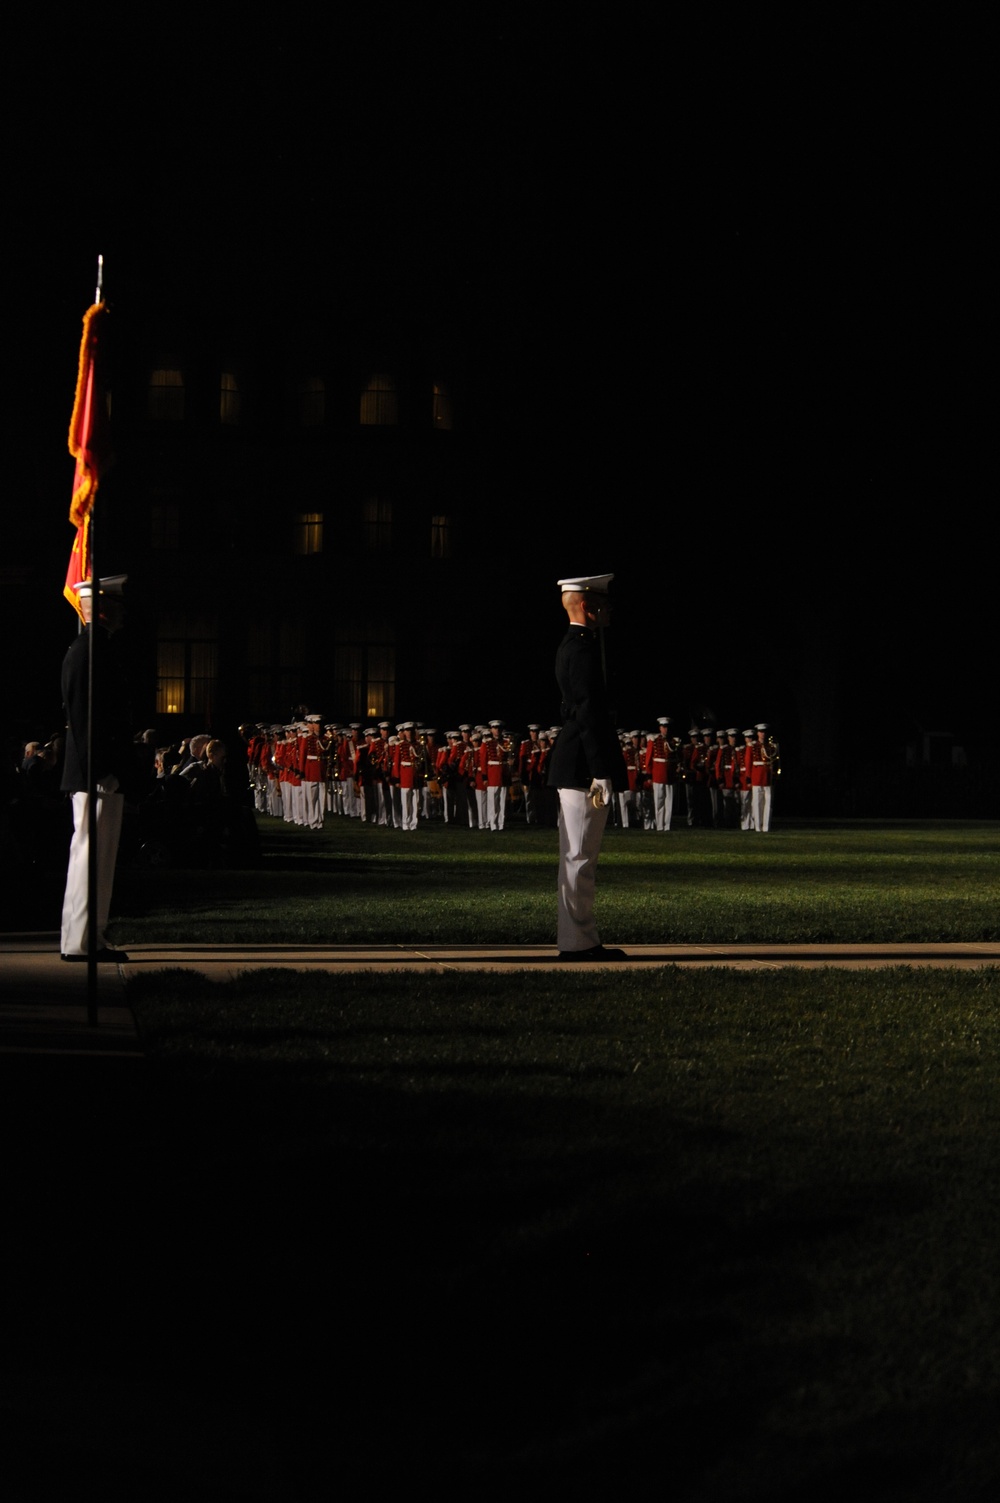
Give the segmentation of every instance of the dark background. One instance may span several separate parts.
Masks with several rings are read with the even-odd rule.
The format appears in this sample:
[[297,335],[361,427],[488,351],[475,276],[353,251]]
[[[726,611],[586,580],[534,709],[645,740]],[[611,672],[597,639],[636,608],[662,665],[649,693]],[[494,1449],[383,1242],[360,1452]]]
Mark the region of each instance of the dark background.
[[[330,322],[340,315],[446,331],[464,347],[464,436],[470,492],[496,524],[486,551],[463,568],[459,598],[414,601],[416,610],[454,611],[464,631],[489,630],[472,715],[499,713],[516,722],[552,714],[551,654],[561,629],[555,578],[612,568],[617,602],[611,649],[621,717],[793,722],[831,737],[899,744],[912,727],[952,732],[973,759],[987,757],[999,728],[994,664],[995,480],[986,422],[992,301],[986,263],[987,124],[974,35],[916,23],[855,31],[718,19],[695,30],[642,5],[617,16],[499,12],[473,20],[460,8],[334,24],[319,10],[291,23],[119,29],[86,44],[27,35],[11,54],[37,83],[37,110],[21,121],[9,175],[13,453],[5,574],[50,579],[31,620],[8,633],[18,699],[52,681],[74,622],[59,592],[72,535],[66,519],[72,465],[64,450],[81,316],[92,296],[97,251],[106,256],[106,290],[119,326],[160,318]],[[401,713],[458,715],[470,698],[465,684],[443,686],[439,706],[397,706]]]

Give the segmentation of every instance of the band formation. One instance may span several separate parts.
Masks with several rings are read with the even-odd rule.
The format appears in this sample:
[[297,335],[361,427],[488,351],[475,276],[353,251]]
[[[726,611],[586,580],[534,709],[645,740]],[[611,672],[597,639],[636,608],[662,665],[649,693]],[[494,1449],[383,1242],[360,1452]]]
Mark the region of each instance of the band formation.
[[[336,726],[314,715],[285,726],[247,725],[241,727],[256,812],[319,830],[328,816],[357,818],[374,825],[410,831],[423,819],[496,833],[512,815],[532,826],[557,824],[557,791],[547,785],[547,767],[559,728],[531,725],[522,739],[495,720],[486,725],[465,724],[443,735],[418,723]],[[780,773],[780,749],[766,722],[742,731],[691,727],[686,738],[670,734],[670,717],[659,717],[656,731],[619,731],[628,789],[615,795],[611,816],[618,826],[668,833],[673,823],[765,833],[770,829],[774,786]]]

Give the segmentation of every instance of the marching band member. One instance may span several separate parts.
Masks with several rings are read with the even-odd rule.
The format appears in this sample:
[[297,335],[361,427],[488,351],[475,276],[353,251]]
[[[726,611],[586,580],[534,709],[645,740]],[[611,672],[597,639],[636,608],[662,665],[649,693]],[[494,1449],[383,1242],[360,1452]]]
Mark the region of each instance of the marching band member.
[[325,797],[323,755],[323,749],[319,734],[320,714],[308,714],[304,734],[300,735],[297,744],[299,773],[302,791],[302,822],[311,829],[322,829]]
[[413,722],[404,722],[400,727],[400,738],[393,749],[392,770],[393,786],[398,789],[400,805],[400,827],[405,831],[417,830],[419,799],[423,781],[425,761],[423,750],[414,740],[415,727]]
[[669,738],[670,717],[660,716],[657,721],[659,728],[657,735],[647,740],[644,771],[652,783],[654,827],[659,832],[669,832],[671,825],[675,769],[675,760]]
[[760,833],[767,833],[770,828],[772,793],[772,753],[767,741],[768,723],[758,723],[755,727],[755,739],[749,749],[751,780],[751,796],[753,828]]

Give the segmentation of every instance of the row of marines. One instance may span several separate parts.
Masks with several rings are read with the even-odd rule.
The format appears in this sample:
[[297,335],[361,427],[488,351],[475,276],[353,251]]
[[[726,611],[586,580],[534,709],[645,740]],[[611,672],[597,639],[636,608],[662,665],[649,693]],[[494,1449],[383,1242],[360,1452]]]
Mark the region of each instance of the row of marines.
[[[547,763],[559,728],[532,724],[520,741],[497,719],[486,725],[463,724],[440,739],[437,730],[411,721],[367,727],[322,725],[319,714],[285,726],[247,725],[241,727],[256,810],[317,830],[330,813],[409,831],[416,829],[421,818],[497,832],[503,829],[509,812],[522,814],[528,824],[556,825],[556,791],[547,787]],[[681,790],[676,813],[688,824],[766,833],[770,829],[773,788],[780,769],[780,750],[766,722],[744,731],[691,727],[686,740],[670,733],[670,717],[662,716],[655,731],[620,731],[629,789],[615,795],[614,820],[621,825],[668,833],[675,813],[675,789]]]

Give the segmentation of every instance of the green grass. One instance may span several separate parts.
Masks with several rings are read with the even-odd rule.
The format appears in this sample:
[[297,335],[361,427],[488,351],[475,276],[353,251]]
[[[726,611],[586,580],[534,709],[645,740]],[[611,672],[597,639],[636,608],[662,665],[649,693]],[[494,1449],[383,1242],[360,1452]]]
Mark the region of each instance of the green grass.
[[139,978],[128,989],[162,1094],[184,1107],[165,1127],[173,1170],[195,1196],[222,1195],[217,1237],[199,1255],[225,1267],[226,1299],[243,1308],[251,1283],[282,1310],[281,1380],[301,1445],[326,1455],[326,1434],[364,1450],[375,1482],[396,1465],[482,1497],[571,1486],[589,1496],[631,1496],[650,1482],[669,1500],[879,1499],[986,1499],[1000,1474],[1000,1215],[995,1190],[1000,1154],[1000,970],[742,973],[664,968],[641,973],[389,976],[257,972],[226,986],[175,972]]
[[[681,829],[663,835],[610,830],[605,838],[598,878],[598,918],[607,943],[971,942],[1000,939],[1000,828],[994,823],[872,823],[791,825],[765,836]],[[556,832],[513,827],[497,836],[438,826],[405,835],[338,818],[317,834],[263,818],[264,864],[254,871],[178,871],[134,867],[118,877],[113,937],[122,944],[179,942],[551,944],[554,936]]]

